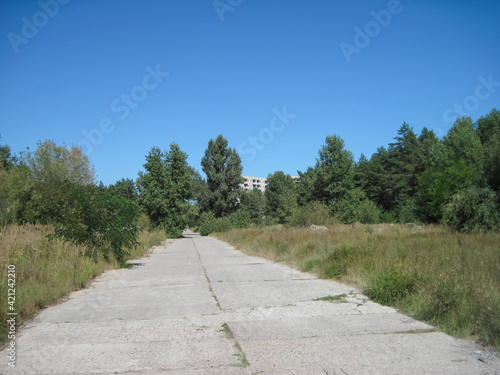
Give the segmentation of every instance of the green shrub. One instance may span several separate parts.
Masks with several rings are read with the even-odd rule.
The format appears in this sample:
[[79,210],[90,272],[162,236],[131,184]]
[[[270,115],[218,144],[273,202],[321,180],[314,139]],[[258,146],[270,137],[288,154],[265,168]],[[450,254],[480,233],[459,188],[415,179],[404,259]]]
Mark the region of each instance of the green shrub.
[[233,228],[245,228],[251,225],[251,216],[249,211],[245,208],[239,208],[238,210],[230,215],[229,216],[232,227]]
[[390,210],[392,211],[382,211],[380,215],[380,221],[383,223],[397,223],[398,221],[397,219],[395,210]]
[[330,213],[330,210],[328,206],[319,202],[311,202],[304,206],[298,208],[294,210],[291,216],[287,218],[287,224],[291,226],[309,226],[313,224],[318,225],[330,225],[333,223],[333,219]]
[[359,203],[359,206],[357,207],[357,211],[355,215],[355,221],[365,224],[376,224],[380,222],[380,214],[381,214],[380,210],[374,202],[370,200],[366,199]]
[[214,214],[210,211],[208,212],[203,212],[200,216],[198,220],[198,232],[203,236],[205,236],[213,232],[214,224],[216,219],[215,218]]
[[347,192],[344,197],[336,201],[330,203],[331,212],[336,220],[342,223],[349,224],[356,222],[357,218],[358,209],[361,202],[365,196],[363,192],[359,189],[354,189]]
[[198,222],[198,231],[201,235],[205,236],[211,233],[218,232],[224,232],[232,229],[231,217],[226,217],[216,218],[212,212],[205,212],[202,213]]
[[498,230],[500,226],[500,217],[498,203],[498,197],[496,193],[489,188],[480,188],[476,186],[472,186],[462,190],[453,198],[451,203],[447,207],[445,215],[445,221],[449,222],[455,229],[466,232],[481,232],[491,230]]
[[189,228],[193,228],[197,227],[198,223],[199,213],[199,205],[190,203],[187,207],[186,219],[186,223]]
[[236,228],[245,228],[254,225],[249,211],[245,208],[241,208],[228,216],[217,218],[216,219],[212,211],[202,213],[197,222],[198,226],[197,230],[201,235],[205,236],[211,233],[220,232],[224,232]]
[[137,221],[140,213],[137,205],[130,200],[115,197],[108,193],[101,193],[96,186],[92,185],[84,186],[69,186],[71,202],[62,212],[63,223],[57,225],[51,238],[59,238],[77,245],[83,245],[89,248],[88,254],[95,258],[100,252],[108,260],[111,252],[121,266],[125,266],[125,256],[131,248],[137,245],[138,228]]
[[415,199],[411,198],[407,198],[399,202],[397,207],[395,211],[396,211],[398,222],[403,224],[410,223],[416,223],[420,222],[420,218],[418,216],[418,209],[417,204]]
[[366,290],[367,294],[375,301],[384,305],[390,305],[402,299],[412,292],[416,280],[411,276],[400,271],[393,270],[385,272],[381,275],[373,279]]
[[185,223],[183,221],[183,214],[178,212],[170,216],[165,217],[157,226],[165,231],[167,238],[178,238],[182,237],[182,232],[185,227]]

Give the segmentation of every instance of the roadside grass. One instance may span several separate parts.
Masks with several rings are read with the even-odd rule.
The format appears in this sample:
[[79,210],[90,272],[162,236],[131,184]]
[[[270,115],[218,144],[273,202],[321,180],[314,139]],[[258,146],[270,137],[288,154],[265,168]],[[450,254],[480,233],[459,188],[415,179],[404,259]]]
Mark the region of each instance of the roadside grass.
[[[14,225],[0,228],[0,349],[7,340],[7,322],[10,305],[8,305],[8,280],[7,275],[8,265],[15,265],[15,301],[16,323],[19,325],[30,319],[43,308],[55,303],[62,297],[73,291],[83,288],[95,277],[110,269],[119,268],[119,263],[112,257],[109,262],[99,255],[96,260],[84,255],[87,248],[58,240],[48,240],[46,236],[54,231],[51,226],[26,224],[27,225]],[[153,246],[158,244],[165,239],[164,231],[142,231],[139,235],[139,244],[125,259],[134,259],[142,256]]]
[[308,228],[298,227],[288,228],[281,226],[233,230],[213,235],[219,239],[227,242],[248,254],[259,256],[279,262],[285,262],[302,270],[312,272],[323,278],[333,278],[359,287],[374,300],[382,304],[394,306],[402,312],[415,318],[429,323],[450,334],[460,338],[471,337],[486,345],[491,345],[500,350],[500,233],[465,234],[454,232],[443,226],[371,225],[332,225],[328,231],[312,233]]

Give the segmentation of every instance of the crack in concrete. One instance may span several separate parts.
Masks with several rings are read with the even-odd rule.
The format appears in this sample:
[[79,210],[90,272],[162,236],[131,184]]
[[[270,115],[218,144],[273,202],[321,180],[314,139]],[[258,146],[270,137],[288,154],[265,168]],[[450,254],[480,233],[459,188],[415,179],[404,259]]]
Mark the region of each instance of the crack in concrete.
[[[235,356],[239,357],[240,363],[239,367],[246,368],[250,366],[246,356],[241,347],[230,328],[225,321],[222,325],[223,330],[226,334],[226,337],[235,351]],[[201,256],[198,250],[194,239],[192,239],[193,245],[197,253],[200,264],[203,269],[208,285],[210,293],[216,302],[217,307],[222,311],[223,310],[214,291],[212,287],[211,282],[205,267],[201,259]]]
[[194,239],[191,239],[194,247],[198,256],[198,258],[200,262],[201,267],[203,268],[204,274],[206,278],[211,295],[214,299],[218,308],[222,311],[222,308],[214,291],[211,284],[210,278],[209,278],[205,268],[201,259],[201,257],[196,245]]
[[243,351],[240,345],[235,338],[233,333],[232,331],[226,322],[222,324],[223,331],[225,332],[226,336],[226,337],[233,347],[236,352],[235,356],[239,358],[241,363],[240,363],[239,367],[249,367],[249,363],[244,352]]

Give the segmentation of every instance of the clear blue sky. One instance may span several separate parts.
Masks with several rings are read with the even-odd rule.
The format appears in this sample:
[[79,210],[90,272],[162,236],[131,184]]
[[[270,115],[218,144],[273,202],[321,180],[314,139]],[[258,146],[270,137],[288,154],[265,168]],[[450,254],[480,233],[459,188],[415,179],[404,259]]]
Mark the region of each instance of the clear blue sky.
[[[327,135],[339,134],[357,159],[362,152],[369,157],[378,147],[390,143],[405,120],[419,133],[425,125],[442,137],[462,110],[476,120],[495,107],[500,109],[500,1],[443,1],[417,0],[385,1],[319,0],[315,1],[227,0],[207,1],[58,0],[27,1],[1,0],[0,5],[0,140],[15,152],[36,148],[36,141],[50,139],[58,144],[81,145],[95,166],[98,178],[108,185],[123,177],[135,179],[151,146],[167,149],[175,141],[189,156],[188,163],[201,171],[200,161],[210,139],[222,133],[242,157],[245,175],[264,176],[277,170],[293,175],[314,165],[317,154]],[[89,133],[94,145],[85,135]]]

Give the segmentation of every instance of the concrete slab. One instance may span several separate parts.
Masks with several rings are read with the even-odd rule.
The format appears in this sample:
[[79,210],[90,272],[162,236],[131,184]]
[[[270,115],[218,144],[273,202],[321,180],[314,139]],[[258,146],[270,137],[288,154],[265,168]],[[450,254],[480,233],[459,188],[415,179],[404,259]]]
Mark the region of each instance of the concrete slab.
[[[205,265],[206,271],[211,280],[216,282],[221,281],[227,282],[236,281],[277,281],[281,280],[306,279],[297,271],[288,267],[278,266],[273,264],[259,263],[226,264],[211,264]],[[311,274],[308,279],[315,279]]]
[[275,318],[268,316],[265,320],[253,321],[230,322],[229,326],[238,339],[252,340],[263,339],[277,339],[290,340],[311,337],[335,337],[347,335],[364,335],[388,333],[416,331],[423,330],[431,330],[433,327],[421,322],[416,321],[400,314],[387,314],[351,315],[343,314],[345,315],[322,316],[291,316]]
[[[18,332],[16,350],[17,368],[7,366],[6,351],[1,352],[0,374],[148,374],[217,375],[253,374],[500,374],[500,363],[497,357],[469,341],[460,341],[438,332],[432,332],[433,327],[398,313],[395,309],[375,304],[353,287],[328,280],[318,280],[312,275],[256,257],[249,257],[220,241],[186,232],[186,238],[168,241],[152,250],[148,257],[134,261],[135,268],[111,271],[96,279],[90,288],[72,293],[64,303],[46,309]],[[333,301],[317,300],[327,296],[340,296]]]
[[[127,327],[122,324],[112,324],[108,327],[101,324],[96,326],[91,324],[62,324],[45,326],[46,329],[26,335],[24,344],[18,346],[20,363],[30,363],[30,368],[40,373],[53,373],[70,374],[76,370],[85,373],[127,373],[131,371],[220,367],[237,367],[239,362],[235,354],[237,354],[220,327],[154,324],[149,321],[141,321],[139,325],[132,321],[127,321]],[[52,341],[41,346],[36,343],[45,341],[50,336]],[[27,344],[28,338],[32,344]]]
[[306,337],[299,339],[261,339],[239,342],[251,366],[253,373],[284,375],[297,374],[327,374],[370,375],[405,374],[409,375],[436,374],[444,375],[469,374],[499,374],[498,361],[480,362],[471,350],[470,343],[465,343],[441,333],[427,333],[425,334],[389,334],[318,337]]
[[292,279],[290,280],[280,280],[237,282],[213,282],[212,287],[223,309],[236,309],[244,307],[261,306],[277,306],[291,304],[297,302],[311,300],[331,295],[349,294],[356,288],[332,281],[326,282],[322,280],[306,279]]
[[207,285],[195,284],[182,285],[146,287],[138,287],[126,289],[107,289],[95,290],[79,298],[73,298],[64,304],[64,309],[48,309],[40,314],[39,319],[44,322],[62,322],[93,321],[97,319],[107,321],[118,319],[124,320],[133,319],[153,319],[167,316],[171,317],[196,315],[202,311],[206,313],[215,313],[219,311],[214,300],[209,293]]

